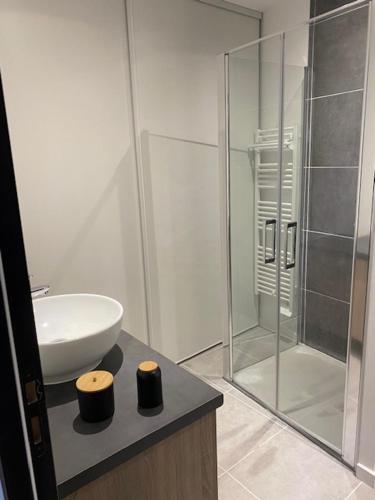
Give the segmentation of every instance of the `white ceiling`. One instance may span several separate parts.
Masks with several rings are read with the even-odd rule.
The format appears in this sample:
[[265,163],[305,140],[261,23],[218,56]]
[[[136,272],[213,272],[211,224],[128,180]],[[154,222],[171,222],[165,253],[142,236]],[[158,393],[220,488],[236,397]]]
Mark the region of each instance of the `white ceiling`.
[[261,11],[263,11],[282,0],[227,0],[227,1],[246,7],[255,9]]

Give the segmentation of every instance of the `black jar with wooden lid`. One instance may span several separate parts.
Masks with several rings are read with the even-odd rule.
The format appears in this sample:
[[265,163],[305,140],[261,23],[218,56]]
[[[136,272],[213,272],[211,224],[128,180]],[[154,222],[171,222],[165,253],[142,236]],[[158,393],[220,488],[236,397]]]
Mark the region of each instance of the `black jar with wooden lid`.
[[140,408],[148,409],[160,406],[163,402],[162,389],[161,370],[157,363],[153,361],[145,361],[139,364],[137,374],[138,404]]
[[97,370],[85,374],[78,378],[76,385],[80,414],[81,418],[87,422],[97,422],[105,420],[113,416],[114,412],[114,402],[113,379],[113,375],[109,372],[101,370]]

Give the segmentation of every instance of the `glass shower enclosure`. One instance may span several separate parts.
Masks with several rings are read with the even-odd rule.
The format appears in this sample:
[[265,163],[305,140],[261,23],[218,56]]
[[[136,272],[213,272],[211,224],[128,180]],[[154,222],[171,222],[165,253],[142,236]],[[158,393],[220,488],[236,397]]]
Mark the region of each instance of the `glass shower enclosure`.
[[225,54],[227,209],[230,320],[226,377],[246,393],[352,466],[354,461],[362,339],[353,337],[353,321],[360,332],[365,320],[356,311],[356,282],[358,258],[358,223],[362,184],[370,179],[361,164],[366,88],[369,2],[355,2],[355,4],[334,10],[290,31],[263,38]]

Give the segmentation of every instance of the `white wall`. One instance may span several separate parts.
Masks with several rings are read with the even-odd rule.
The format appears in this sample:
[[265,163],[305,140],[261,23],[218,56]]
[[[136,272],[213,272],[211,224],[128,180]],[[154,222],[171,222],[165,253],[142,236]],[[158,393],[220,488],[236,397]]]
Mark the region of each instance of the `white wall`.
[[154,3],[147,0],[129,1],[132,13],[135,66],[137,81],[139,127],[138,133],[142,141],[142,155],[146,192],[147,216],[147,241],[151,257],[150,268],[152,345],[175,360],[181,359],[222,340],[226,326],[225,305],[225,268],[221,251],[220,216],[220,195],[217,138],[218,134],[217,83],[217,68],[216,55],[228,49],[252,40],[258,36],[258,24],[256,20],[202,4],[193,0],[160,0]]
[[0,62],[3,79],[26,247],[29,272],[34,275],[33,284],[49,283],[54,294],[70,292],[91,292],[109,295],[119,300],[125,308],[124,327],[139,338],[146,340],[146,326],[136,182],[129,114],[128,77],[124,5],[122,0],[3,0],[0,4]]
[[[33,284],[49,283],[53,293],[85,292],[102,293],[117,298],[125,307],[124,328],[143,340],[147,338],[135,161],[131,127],[125,14],[123,0],[65,0],[3,0],[0,5],[0,61],[4,84],[29,269]],[[152,345],[174,359],[180,359],[221,340],[225,323],[223,283],[225,279],[220,237],[218,152],[217,147],[217,83],[216,54],[258,37],[258,21],[189,0],[129,1],[134,30],[131,34],[134,44],[137,104],[139,123],[138,136],[142,143],[142,164],[145,180],[151,296]]]
[[[310,0],[281,0],[270,7],[265,9],[263,13],[262,30],[262,36],[269,35],[281,31],[285,31],[295,27],[299,24],[309,19],[310,4]],[[298,46],[295,47],[298,51]]]
[[[283,0],[265,10],[263,14],[262,29],[262,36],[266,36],[279,33],[281,31],[286,31],[285,40],[285,83],[284,90],[285,94],[284,121],[285,125],[301,126],[301,98],[303,90],[304,67],[308,65],[308,27],[302,24],[309,19],[310,0]],[[265,73],[262,79],[262,96],[264,102],[275,101],[274,95],[278,82],[280,67],[280,52],[281,40],[278,36],[262,43],[262,57],[264,61]],[[263,113],[263,126],[275,126],[275,118],[278,113],[276,107],[269,112]],[[267,84],[267,81],[273,82],[275,79],[277,83]]]

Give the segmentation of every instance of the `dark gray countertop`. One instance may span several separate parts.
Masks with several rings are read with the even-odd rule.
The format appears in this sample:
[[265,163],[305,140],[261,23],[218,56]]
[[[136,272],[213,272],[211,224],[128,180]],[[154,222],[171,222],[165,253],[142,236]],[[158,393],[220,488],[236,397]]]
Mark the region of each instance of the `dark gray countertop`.
[[[114,373],[115,413],[113,418],[93,425],[80,420],[74,382],[46,387],[46,393],[49,421],[59,493],[62,497],[67,495],[187,425],[222,405],[223,399],[222,394],[123,331],[117,344],[105,358],[98,369],[104,369]],[[136,371],[139,362],[149,359],[158,362],[162,372],[164,407],[159,413],[152,411],[142,415],[137,409]]]

